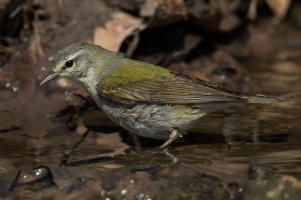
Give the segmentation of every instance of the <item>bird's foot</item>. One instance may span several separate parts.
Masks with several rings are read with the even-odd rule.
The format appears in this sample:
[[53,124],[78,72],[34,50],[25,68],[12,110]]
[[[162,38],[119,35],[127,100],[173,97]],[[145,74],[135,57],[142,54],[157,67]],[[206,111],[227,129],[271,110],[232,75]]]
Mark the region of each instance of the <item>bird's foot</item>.
[[168,148],[165,148],[163,151],[165,154],[166,155],[171,159],[172,163],[173,164],[177,164],[179,161],[178,157],[172,154],[168,151]]
[[139,138],[136,134],[129,132],[129,133],[131,136],[133,140],[134,144],[134,150],[138,152],[139,151],[141,150],[141,144],[139,140]]
[[169,138],[164,144],[160,146],[160,148],[164,148],[168,146],[169,145],[179,137],[182,137],[182,134],[176,129],[174,129],[169,136]]
[[80,140],[75,143],[72,148],[64,152],[63,157],[62,155],[62,159],[60,165],[61,166],[67,166],[69,162],[69,157],[70,159],[71,154],[84,140],[87,136],[90,131],[89,128],[82,136]]

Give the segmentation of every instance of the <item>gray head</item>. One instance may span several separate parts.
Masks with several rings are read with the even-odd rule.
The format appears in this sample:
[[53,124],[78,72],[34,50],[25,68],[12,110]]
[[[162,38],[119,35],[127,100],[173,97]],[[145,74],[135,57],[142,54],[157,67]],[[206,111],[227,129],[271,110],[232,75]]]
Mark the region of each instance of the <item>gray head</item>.
[[101,70],[103,63],[107,60],[113,55],[116,54],[107,50],[106,50],[99,46],[93,44],[81,43],[73,43],[58,51],[58,53],[54,56],[53,63],[50,73],[40,84],[43,84],[58,77],[69,78],[78,81],[88,76],[88,74],[91,70],[99,72]]

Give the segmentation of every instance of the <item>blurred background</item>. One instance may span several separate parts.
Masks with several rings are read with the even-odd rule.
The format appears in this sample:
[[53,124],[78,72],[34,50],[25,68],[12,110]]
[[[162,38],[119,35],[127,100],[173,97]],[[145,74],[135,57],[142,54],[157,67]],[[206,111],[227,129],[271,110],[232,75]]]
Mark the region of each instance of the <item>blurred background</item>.
[[[301,109],[300,105],[301,95],[301,2],[296,0],[86,0],[0,0],[0,197],[9,199],[188,199],[301,199],[301,144],[300,129]],[[59,79],[42,87],[38,86],[49,71],[53,56],[59,49],[72,42],[86,42],[100,45],[110,50],[123,52],[126,57],[151,63],[218,84],[226,88],[250,94],[258,93],[286,97],[288,101],[271,105],[244,105],[213,113],[201,119],[184,138],[174,143],[166,153],[157,148],[163,142],[144,138],[133,138],[126,131],[112,123],[94,104],[82,87],[71,81]]]

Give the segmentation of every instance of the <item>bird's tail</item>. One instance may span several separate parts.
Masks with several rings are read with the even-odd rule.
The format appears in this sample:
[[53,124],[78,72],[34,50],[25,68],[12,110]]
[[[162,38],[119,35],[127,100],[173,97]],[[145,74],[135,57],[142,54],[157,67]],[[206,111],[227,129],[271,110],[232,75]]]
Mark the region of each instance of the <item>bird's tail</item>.
[[246,100],[247,100],[248,103],[273,103],[282,102],[286,100],[287,99],[285,99],[281,97],[272,97],[259,94],[255,95],[246,95],[241,97]]

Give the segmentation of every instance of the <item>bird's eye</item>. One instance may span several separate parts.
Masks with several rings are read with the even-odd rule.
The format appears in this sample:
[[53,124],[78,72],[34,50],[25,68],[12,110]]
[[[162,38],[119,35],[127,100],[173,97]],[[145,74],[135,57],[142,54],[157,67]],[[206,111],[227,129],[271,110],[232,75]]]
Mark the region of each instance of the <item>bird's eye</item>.
[[74,62],[72,60],[68,60],[67,62],[66,60],[65,67],[65,68],[69,68],[73,66]]

